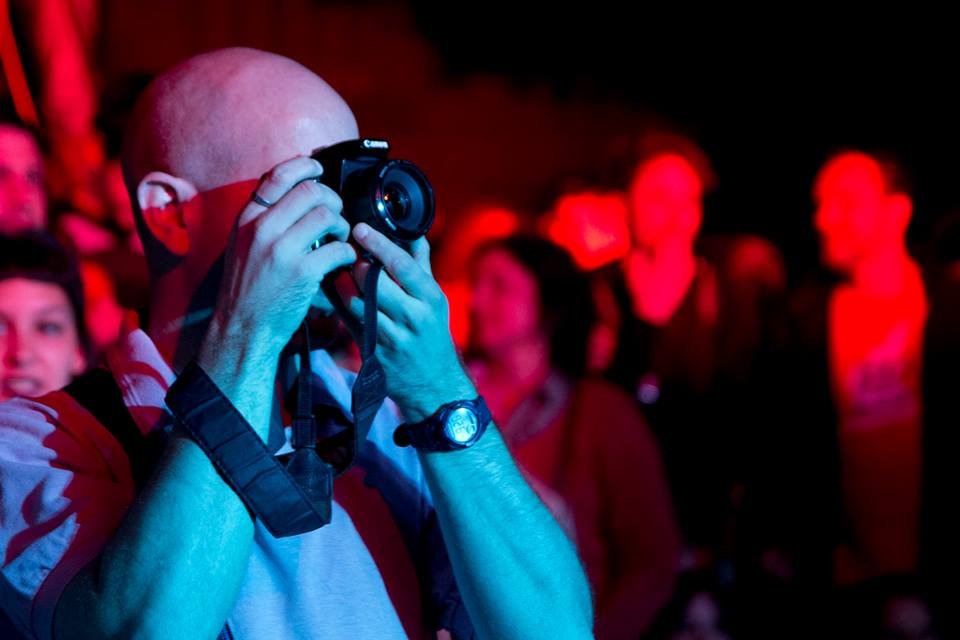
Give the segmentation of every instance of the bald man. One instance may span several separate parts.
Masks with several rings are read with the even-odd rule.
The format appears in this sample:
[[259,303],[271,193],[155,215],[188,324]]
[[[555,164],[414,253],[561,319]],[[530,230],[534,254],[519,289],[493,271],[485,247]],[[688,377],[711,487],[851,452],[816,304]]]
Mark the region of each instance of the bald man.
[[[785,375],[775,391],[778,405],[785,408],[777,419],[778,428],[769,430],[763,481],[765,503],[754,508],[768,520],[757,534],[772,537],[767,550],[757,557],[775,583],[790,575],[788,609],[774,608],[777,625],[784,619],[809,619],[816,631],[797,624],[795,638],[822,634],[822,619],[842,620],[857,614],[846,600],[831,617],[808,616],[811,610],[822,610],[838,588],[850,595],[864,595],[882,585],[883,576],[910,574],[916,569],[921,502],[923,406],[921,383],[924,327],[929,308],[921,268],[908,252],[906,237],[914,206],[909,188],[900,168],[880,155],[851,150],[832,155],[818,171],[812,193],[815,206],[812,221],[819,237],[821,263],[839,278],[833,282],[806,286],[795,293],[790,314],[791,344],[783,358]],[[773,592],[765,580],[767,601]]]
[[[313,638],[425,637],[444,627],[461,637],[589,637],[592,618],[589,590],[571,543],[520,476],[494,424],[468,449],[434,452],[397,447],[392,440],[398,410],[410,424],[427,419],[451,403],[478,396],[460,364],[449,333],[445,298],[431,275],[427,240],[415,241],[409,254],[365,224],[347,225],[338,194],[315,180],[323,168],[308,155],[314,150],[359,137],[354,117],[342,98],[313,73],[288,59],[250,49],[228,49],[194,57],[155,80],[137,105],[125,154],[125,169],[152,275],[151,310],[145,332],[134,329],[106,357],[131,419],[142,434],[163,433],[171,419],[162,402],[172,382],[199,370],[217,387],[210,399],[225,398],[261,440],[268,441],[278,388],[285,392],[291,376],[276,376],[296,365],[280,356],[310,307],[331,308],[317,288],[321,278],[342,266],[365,272],[347,235],[386,266],[378,286],[380,321],[377,349],[393,404],[381,409],[357,455],[360,478],[350,472],[336,479],[332,523],[306,534],[276,539],[251,513],[225,478],[224,461],[213,462],[195,436],[174,429],[142,489],[134,487],[139,470],[107,428],[65,393],[0,405],[0,543],[4,556],[0,601],[11,624],[28,637]],[[316,391],[348,410],[351,377],[338,370],[327,355],[318,351],[311,360],[319,380]]]
[[907,251],[906,234],[912,211],[912,200],[891,164],[856,150],[834,155],[819,172],[813,193],[817,203],[814,222],[821,239],[821,260],[846,280],[831,291],[827,308],[827,351],[841,465],[841,489],[850,537],[835,552],[834,579],[843,587],[883,574],[912,572],[916,567],[921,471],[921,406],[920,381],[923,329],[929,307],[920,267]]
[[860,151],[846,151],[831,157],[818,174],[813,193],[817,206],[813,221],[820,237],[821,261],[844,278],[829,294],[826,304],[826,352],[839,461],[838,491],[844,511],[847,537],[834,549],[834,579],[839,586],[849,586],[880,575],[912,572],[916,567],[921,471],[921,406],[920,383],[922,339],[928,306],[921,270],[906,248],[906,233],[912,213],[912,200],[893,165]]

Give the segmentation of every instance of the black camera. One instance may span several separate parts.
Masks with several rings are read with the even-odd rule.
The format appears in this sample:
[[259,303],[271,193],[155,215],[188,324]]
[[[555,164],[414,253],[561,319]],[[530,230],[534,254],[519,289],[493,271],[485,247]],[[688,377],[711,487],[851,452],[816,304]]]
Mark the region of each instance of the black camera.
[[386,158],[389,152],[389,142],[377,139],[359,139],[339,143],[313,153],[312,157],[321,163],[324,172],[318,180],[338,192],[343,202],[343,216],[351,226],[365,222],[402,246],[426,234],[434,221],[435,203],[432,186],[422,171],[410,161]]

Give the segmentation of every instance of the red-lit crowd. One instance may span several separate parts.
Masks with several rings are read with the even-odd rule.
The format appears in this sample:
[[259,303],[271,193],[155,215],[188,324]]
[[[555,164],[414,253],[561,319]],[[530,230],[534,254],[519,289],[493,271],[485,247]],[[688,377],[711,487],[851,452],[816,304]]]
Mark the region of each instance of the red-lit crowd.
[[[598,637],[788,637],[837,632],[925,638],[949,629],[941,598],[949,594],[953,573],[947,493],[953,410],[951,349],[957,348],[950,301],[959,279],[944,232],[937,263],[924,271],[906,249],[906,233],[912,211],[911,191],[901,167],[885,156],[846,149],[826,159],[812,186],[812,222],[820,237],[820,258],[837,279],[787,290],[787,269],[775,245],[755,235],[701,235],[704,196],[715,180],[707,157],[685,138],[659,133],[641,140],[631,178],[621,191],[582,190],[560,195],[549,212],[525,217],[506,207],[477,206],[447,226],[436,246],[436,271],[450,301],[453,330],[470,370],[527,478],[577,544],[596,595]],[[0,399],[38,396],[61,387],[96,362],[97,353],[133,322],[143,298],[142,255],[116,167],[106,166],[101,218],[67,210],[52,216],[47,205],[43,151],[31,130],[8,121],[0,129]],[[342,365],[356,368],[356,350],[347,339],[332,346]]]
[[[811,187],[811,223],[820,238],[820,261],[833,277],[797,285],[774,242],[752,234],[702,234],[705,196],[717,182],[709,159],[690,139],[658,131],[638,139],[628,176],[619,189],[584,189],[558,195],[550,210],[528,215],[503,205],[466,207],[434,240],[434,272],[449,300],[453,335],[471,375],[529,484],[575,543],[593,590],[597,637],[695,639],[848,637],[949,638],[960,632],[950,601],[960,562],[949,488],[957,472],[953,434],[959,417],[955,357],[960,354],[960,236],[946,223],[930,242],[932,259],[921,264],[907,249],[906,235],[913,211],[913,193],[905,168],[884,153],[847,149],[825,158]],[[103,349],[136,326],[145,309],[149,284],[143,250],[118,159],[119,140],[110,141],[92,171],[75,170],[84,188],[48,199],[50,183],[69,183],[55,145],[11,114],[0,123],[0,400],[44,396],[95,365]],[[344,330],[326,348],[347,370],[359,368],[357,349]]]

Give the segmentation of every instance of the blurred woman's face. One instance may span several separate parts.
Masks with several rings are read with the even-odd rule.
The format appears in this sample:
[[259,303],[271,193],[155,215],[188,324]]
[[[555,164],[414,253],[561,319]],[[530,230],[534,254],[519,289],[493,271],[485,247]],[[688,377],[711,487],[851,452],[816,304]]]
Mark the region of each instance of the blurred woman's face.
[[493,248],[480,255],[473,268],[473,284],[471,302],[471,345],[486,355],[493,355],[502,350],[533,339],[541,338],[543,331],[541,317],[538,285],[533,275],[504,249]]
[[41,229],[47,224],[47,207],[43,176],[43,159],[36,142],[28,132],[17,127],[0,124],[0,232],[11,234],[29,230]]
[[0,279],[0,401],[20,396],[35,397],[63,387],[86,367],[71,306],[65,291],[55,284],[22,278]]

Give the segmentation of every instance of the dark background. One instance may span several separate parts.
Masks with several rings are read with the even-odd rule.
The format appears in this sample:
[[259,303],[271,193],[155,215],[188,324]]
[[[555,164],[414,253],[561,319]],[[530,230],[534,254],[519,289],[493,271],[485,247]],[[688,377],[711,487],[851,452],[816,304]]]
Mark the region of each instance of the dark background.
[[811,226],[810,186],[819,164],[833,150],[853,146],[888,151],[900,158],[915,186],[915,217],[910,237],[920,258],[937,219],[960,206],[954,184],[960,172],[956,44],[946,16],[904,10],[818,8],[808,5],[774,9],[704,9],[693,6],[595,1],[566,7],[491,0],[481,3],[283,0],[170,0],[160,3],[107,0],[103,7],[102,67],[105,83],[138,71],[154,72],[197,51],[234,44],[256,46],[292,56],[326,77],[354,106],[363,134],[389,136],[397,153],[420,163],[434,180],[444,221],[453,223],[473,201],[502,201],[532,215],[546,209],[561,187],[583,185],[622,186],[630,142],[651,126],[665,125],[696,138],[714,162],[720,186],[707,200],[707,230],[758,232],[772,239],[785,251],[793,274],[809,270],[816,258]]
[[[694,136],[709,154],[720,177],[720,186],[708,202],[707,227],[716,230],[752,230],[771,237],[790,253],[794,264],[813,260],[813,236],[809,231],[810,189],[818,164],[831,152],[848,146],[890,152],[901,161],[915,188],[915,216],[911,236],[919,254],[937,219],[960,206],[955,185],[959,168],[956,151],[960,140],[956,36],[939,36],[949,23],[945,17],[904,8],[848,10],[807,5],[793,9],[705,10],[692,6],[602,2],[521,16],[512,14],[513,3],[497,0],[461,19],[458,8],[440,9],[432,3],[414,3],[420,25],[456,74],[480,70],[504,74],[522,83],[547,82],[559,96],[587,95],[611,97],[662,117],[668,123]],[[500,32],[495,47],[487,35]]]

